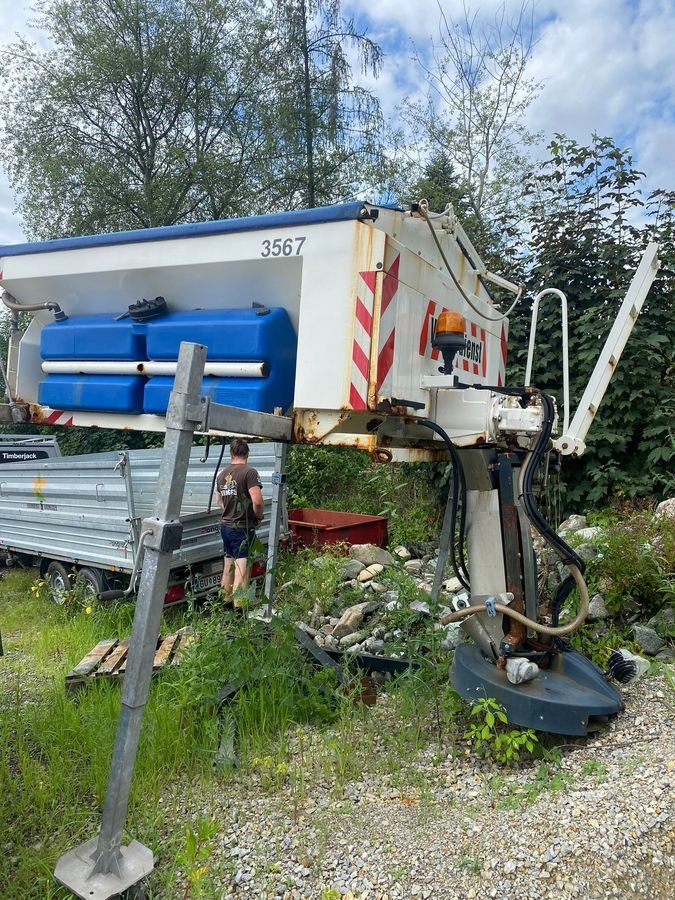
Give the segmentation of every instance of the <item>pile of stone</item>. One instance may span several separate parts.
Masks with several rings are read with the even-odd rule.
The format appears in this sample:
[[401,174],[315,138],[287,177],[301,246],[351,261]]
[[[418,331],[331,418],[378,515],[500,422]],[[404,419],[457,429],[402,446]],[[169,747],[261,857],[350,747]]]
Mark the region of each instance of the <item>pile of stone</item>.
[[[631,626],[634,642],[645,655],[662,659],[675,659],[675,652],[661,635],[665,632],[675,630],[675,607],[663,609],[648,621],[640,623],[635,616]],[[598,550],[593,541],[602,534],[602,527],[588,527],[586,517],[582,515],[572,515],[562,523],[557,532],[565,540],[572,539],[575,551],[586,563],[597,555]],[[551,596],[568,571],[556,553],[549,548],[540,538],[535,538],[535,547],[537,554],[541,589]],[[608,634],[608,621],[611,617],[602,593],[596,593],[591,597],[587,622],[596,626],[590,637],[599,641]],[[675,517],[675,498],[661,502],[655,511],[658,517]]]
[[[361,590],[363,598],[360,602],[345,605],[338,597],[329,615],[322,615],[318,605],[307,622],[298,622],[299,626],[312,636],[318,645],[327,649],[399,657],[404,656],[403,646],[409,637],[397,624],[402,612],[408,612],[416,633],[426,633],[431,641],[437,631],[435,643],[447,650],[454,648],[461,639],[461,632],[458,625],[442,626],[439,619],[452,609],[451,602],[462,587],[456,578],[445,579],[437,604],[430,597],[438,553],[433,544],[416,543],[411,547],[398,546],[390,552],[372,544],[352,545],[340,572],[342,587],[353,597],[354,589]],[[412,594],[418,592],[418,599],[402,598],[399,583],[390,577],[396,571],[408,573],[414,586]],[[323,557],[319,557],[313,562],[320,567],[323,563]]]
[[[410,634],[404,632],[400,625],[402,617],[416,637],[426,634],[443,649],[451,650],[464,638],[459,624],[443,626],[440,621],[453,607],[453,601],[465,591],[457,578],[444,578],[437,603],[431,595],[439,551],[434,543],[413,542],[408,546],[397,546],[391,552],[371,544],[352,545],[340,573],[342,587],[361,590],[363,597],[358,603],[353,603],[354,590],[349,591],[351,602],[340,601],[340,592],[329,615],[322,614],[320,603],[307,621],[297,623],[325,649],[401,657]],[[661,635],[675,631],[675,608],[665,609],[648,621],[631,623],[634,642],[646,656],[670,659],[675,658],[675,652]],[[545,598],[551,596],[569,571],[558,555],[539,536],[535,535],[540,594]],[[599,553],[594,540],[603,532],[599,527],[588,527],[586,516],[572,515],[561,524],[557,534],[574,544],[575,552],[587,563]],[[591,597],[588,622],[596,626],[590,637],[600,640],[607,635],[610,615],[601,592]],[[400,581],[391,577],[398,570],[410,575],[415,590],[401,597]],[[658,505],[656,515],[675,516],[675,498]],[[569,618],[572,611],[563,608],[562,620]],[[325,558],[319,557],[314,561],[317,566],[324,565]],[[410,593],[418,595],[411,600]]]

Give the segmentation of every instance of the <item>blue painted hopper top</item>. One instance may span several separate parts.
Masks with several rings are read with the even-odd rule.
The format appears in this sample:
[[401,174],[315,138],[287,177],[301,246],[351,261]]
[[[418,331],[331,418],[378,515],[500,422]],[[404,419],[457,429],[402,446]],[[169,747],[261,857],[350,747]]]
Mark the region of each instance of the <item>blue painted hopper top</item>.
[[289,227],[370,218],[377,207],[361,202],[356,201],[325,207],[239,218],[142,229],[11,245],[0,247],[0,256],[13,256],[162,240],[166,240],[276,228]]

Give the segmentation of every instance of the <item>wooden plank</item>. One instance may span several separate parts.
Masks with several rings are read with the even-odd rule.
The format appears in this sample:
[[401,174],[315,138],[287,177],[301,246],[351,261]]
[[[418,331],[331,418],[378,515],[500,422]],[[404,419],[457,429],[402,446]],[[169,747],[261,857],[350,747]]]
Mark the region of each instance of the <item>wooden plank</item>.
[[129,639],[120,642],[115,649],[95,672],[95,677],[106,675],[117,674],[115,671],[123,662],[126,662],[126,657],[128,649]]
[[81,661],[71,672],[66,675],[65,682],[66,691],[76,691],[83,687],[91,677],[101,661],[105,659],[117,644],[117,639],[112,639],[99,642]]
[[81,661],[66,677],[67,682],[72,676],[87,676],[101,664],[118,643],[117,639],[101,640]]
[[[65,678],[66,689],[77,690],[98,677],[120,679],[126,671],[130,639],[122,640],[111,639],[100,641]],[[153,672],[160,670],[167,664],[177,664],[179,652],[196,637],[191,626],[185,626],[176,632],[159,638],[153,662]]]
[[162,640],[160,637],[160,642],[155,654],[153,664],[153,671],[156,671],[164,666],[179,639],[178,633],[174,633],[166,636]]

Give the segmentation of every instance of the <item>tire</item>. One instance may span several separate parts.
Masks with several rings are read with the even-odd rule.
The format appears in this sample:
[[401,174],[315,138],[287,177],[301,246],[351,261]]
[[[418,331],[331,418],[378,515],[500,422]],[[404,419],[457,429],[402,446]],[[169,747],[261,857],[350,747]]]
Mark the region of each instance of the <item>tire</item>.
[[49,565],[46,572],[46,580],[49,586],[50,594],[53,601],[59,605],[63,605],[65,601],[65,594],[72,589],[72,583],[70,575],[62,563],[53,560]]
[[77,573],[75,582],[82,586],[82,602],[85,607],[92,603],[96,602],[98,594],[105,589],[104,579],[102,573],[98,569],[87,567],[83,567]]

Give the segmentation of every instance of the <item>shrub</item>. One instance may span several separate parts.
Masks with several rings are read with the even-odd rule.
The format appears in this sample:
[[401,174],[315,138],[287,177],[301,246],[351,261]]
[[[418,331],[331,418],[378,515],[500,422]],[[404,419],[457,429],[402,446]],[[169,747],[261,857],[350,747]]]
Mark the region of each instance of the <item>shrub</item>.
[[594,541],[599,554],[587,564],[586,578],[592,591],[600,591],[603,595],[608,611],[624,618],[637,613],[643,616],[650,616],[675,599],[675,521],[667,518],[656,518],[650,511],[638,510],[629,513],[622,519],[606,526]]

